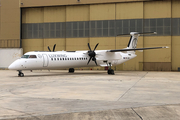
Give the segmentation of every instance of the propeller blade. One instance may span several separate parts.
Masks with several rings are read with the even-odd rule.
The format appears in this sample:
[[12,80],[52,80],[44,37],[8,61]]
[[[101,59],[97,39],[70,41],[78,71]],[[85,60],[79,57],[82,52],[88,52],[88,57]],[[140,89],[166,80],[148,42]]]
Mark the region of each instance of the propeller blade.
[[55,43],[53,47],[53,52],[54,52],[56,45]]
[[95,59],[94,63],[95,61],[95,63],[97,67],[97,63]]
[[92,58],[93,57],[90,57],[87,64],[88,65],[90,61]]
[[48,45],[48,49],[51,53],[51,51],[49,47]]
[[99,44],[100,43],[95,44],[97,45],[95,46],[93,51],[92,52],[89,42],[88,45],[90,51],[88,51],[88,54],[90,58],[89,59],[87,65],[88,65],[92,58],[92,62],[93,60],[97,66],[96,57],[95,59],[96,54],[95,51],[97,47]]
[[95,51],[95,50],[97,47],[99,43],[97,43],[93,51]]
[[88,44],[89,50],[92,51],[90,46],[88,42]]

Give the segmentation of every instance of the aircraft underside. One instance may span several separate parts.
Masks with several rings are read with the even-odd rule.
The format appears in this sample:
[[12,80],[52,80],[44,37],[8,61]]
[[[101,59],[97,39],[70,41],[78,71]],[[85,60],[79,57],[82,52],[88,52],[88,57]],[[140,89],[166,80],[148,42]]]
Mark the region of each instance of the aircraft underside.
[[[90,67],[98,67],[95,65],[87,65],[89,66],[85,65],[80,66],[82,67],[77,66],[79,67],[75,66],[67,67],[56,67],[58,68],[50,67],[45,67],[42,69],[43,68],[39,69],[36,69],[38,68],[34,69],[33,69],[29,71],[38,70],[57,70],[62,69],[69,68],[69,73],[74,73],[75,69],[73,68],[77,68]],[[28,70],[30,69],[24,69],[22,70],[17,70],[18,72],[18,76],[20,77],[24,77],[24,73],[21,71]],[[114,71],[115,70],[111,69],[111,65],[107,67],[109,68],[107,71],[108,74],[114,75]]]

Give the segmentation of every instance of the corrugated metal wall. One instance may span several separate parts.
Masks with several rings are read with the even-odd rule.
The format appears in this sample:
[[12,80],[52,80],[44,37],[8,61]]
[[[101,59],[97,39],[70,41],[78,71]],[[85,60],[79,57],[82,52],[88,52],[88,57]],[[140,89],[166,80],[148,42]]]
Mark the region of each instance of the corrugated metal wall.
[[10,47],[16,48],[20,47],[20,19],[20,15],[19,0],[0,0],[0,29],[0,47],[3,48],[12,48]]

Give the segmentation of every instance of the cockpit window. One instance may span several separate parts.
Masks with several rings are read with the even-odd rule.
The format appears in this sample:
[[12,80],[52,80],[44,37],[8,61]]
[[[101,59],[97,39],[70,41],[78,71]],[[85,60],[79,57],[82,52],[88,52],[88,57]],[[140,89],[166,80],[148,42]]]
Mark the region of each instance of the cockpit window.
[[37,58],[36,55],[24,55],[20,58]]
[[36,55],[29,55],[29,58],[37,58]]
[[24,55],[20,58],[28,58],[30,56],[28,55]]

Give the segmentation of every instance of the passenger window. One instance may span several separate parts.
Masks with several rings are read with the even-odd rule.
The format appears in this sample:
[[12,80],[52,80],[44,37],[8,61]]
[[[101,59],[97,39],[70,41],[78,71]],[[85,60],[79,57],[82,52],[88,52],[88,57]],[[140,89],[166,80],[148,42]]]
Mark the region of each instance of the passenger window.
[[53,58],[50,59],[53,61]]
[[53,59],[56,60],[56,58]]
[[29,55],[29,58],[37,58],[36,55]]
[[59,60],[59,58],[56,59]]

